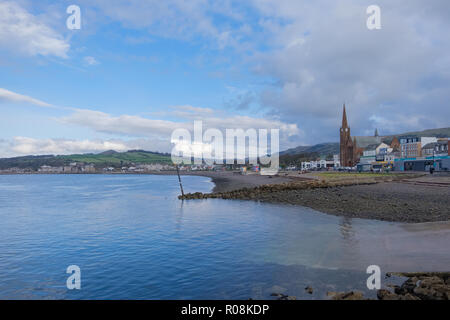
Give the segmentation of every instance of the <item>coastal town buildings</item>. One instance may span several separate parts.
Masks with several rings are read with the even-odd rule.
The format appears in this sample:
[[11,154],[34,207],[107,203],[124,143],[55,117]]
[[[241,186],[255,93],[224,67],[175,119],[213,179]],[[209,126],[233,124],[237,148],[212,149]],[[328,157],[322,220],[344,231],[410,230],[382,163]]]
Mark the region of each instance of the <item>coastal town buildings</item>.
[[400,143],[397,137],[387,136],[380,136],[378,129],[375,129],[374,136],[351,136],[350,126],[348,124],[346,108],[344,103],[342,122],[340,130],[340,167],[355,167],[358,163],[367,167],[373,162],[393,162],[398,155],[397,153],[400,147]]
[[422,147],[428,144],[437,142],[437,137],[421,137],[409,136],[400,137],[401,151],[401,158],[414,158],[422,156]]
[[449,140],[447,139],[438,139],[438,141],[436,142],[429,143],[422,147],[422,156],[428,157],[433,156],[444,156],[449,155],[449,151],[448,148],[449,144]]
[[380,136],[377,128],[373,136],[351,136],[350,127],[348,123],[346,108],[344,103],[342,121],[340,132],[340,166],[345,168],[352,167],[356,167],[358,171],[376,171],[391,170],[406,171],[410,170],[419,171],[424,171],[428,170],[432,167],[436,170],[450,170],[450,166],[449,147],[450,143],[448,138],[429,137],[413,135],[397,137],[395,136]]

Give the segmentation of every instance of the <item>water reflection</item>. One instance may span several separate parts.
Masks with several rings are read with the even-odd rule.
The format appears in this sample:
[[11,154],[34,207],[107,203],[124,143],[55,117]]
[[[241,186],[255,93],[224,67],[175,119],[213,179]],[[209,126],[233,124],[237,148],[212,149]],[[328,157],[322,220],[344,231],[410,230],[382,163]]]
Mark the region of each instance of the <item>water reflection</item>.
[[[337,217],[319,213],[307,208],[215,199],[178,202],[179,187],[175,176],[32,175],[28,176],[0,176],[0,218],[2,225],[0,236],[0,298],[139,299],[178,299],[269,298],[271,293],[279,289],[296,296],[306,298],[323,298],[328,291],[365,288],[367,265],[377,264],[385,271],[403,271],[448,270],[450,265],[450,224],[408,225]],[[66,269],[69,264],[77,264],[82,268],[83,289],[78,292],[69,292],[65,289]],[[183,177],[186,192],[211,190],[212,184],[201,177]],[[316,293],[312,296],[305,294],[304,287],[308,285],[313,286]],[[72,188],[60,188],[68,184]]]
[[355,241],[355,233],[353,229],[352,228],[352,221],[351,219],[347,217],[342,217],[344,218],[341,218],[339,223],[340,227],[341,235],[342,235],[342,239],[346,241],[347,243],[351,243]]

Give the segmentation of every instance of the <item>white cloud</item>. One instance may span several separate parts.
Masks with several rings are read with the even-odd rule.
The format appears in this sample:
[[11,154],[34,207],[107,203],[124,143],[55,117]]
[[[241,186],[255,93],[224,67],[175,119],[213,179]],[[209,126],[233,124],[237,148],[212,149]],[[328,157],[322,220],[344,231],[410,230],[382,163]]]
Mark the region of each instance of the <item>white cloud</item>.
[[78,139],[63,139],[59,138],[37,139],[29,137],[24,137],[18,136],[11,139],[0,139],[0,158],[9,157],[29,155],[42,155],[46,154],[61,155],[74,154],[95,153],[99,153],[104,151],[113,150],[120,152],[131,150],[145,150],[159,152],[166,152],[171,150],[171,144],[169,140],[147,139],[134,139],[130,140],[118,139],[86,139],[82,140]]
[[87,56],[83,58],[83,60],[85,64],[90,66],[97,65],[100,63],[93,57],[91,56]]
[[131,136],[146,136],[146,137],[164,134],[168,135],[180,125],[170,121],[149,119],[137,116],[127,115],[113,116],[107,113],[91,110],[81,109],[68,116],[59,119],[64,123],[86,127],[98,132]]
[[0,102],[2,101],[18,103],[28,103],[43,107],[53,107],[53,106],[47,103],[37,99],[24,95],[19,94],[2,88],[0,88]]
[[69,116],[58,119],[64,123],[77,125],[89,128],[97,132],[130,136],[147,137],[158,137],[169,140],[172,132],[176,129],[183,128],[192,130],[194,120],[202,120],[204,128],[215,128],[220,130],[240,128],[246,130],[250,128],[259,129],[280,129],[280,136],[286,139],[290,137],[301,133],[296,124],[287,123],[274,119],[255,118],[247,116],[235,115],[224,115],[218,116],[209,109],[198,108],[190,106],[182,106],[174,109],[183,110],[183,112],[175,111],[174,114],[178,116],[183,116],[184,120],[179,122],[155,119],[150,119],[138,116],[125,115],[115,116],[99,111],[87,110],[78,110]]
[[[0,100],[31,103],[39,106],[56,108],[73,112],[67,116],[54,118],[62,123],[91,129],[95,132],[137,138],[134,142],[139,141],[135,148],[144,147],[148,150],[169,152],[171,148],[170,141],[173,130],[183,128],[192,131],[195,120],[201,120],[203,124],[203,130],[210,128],[219,129],[225,134],[226,129],[280,129],[280,142],[282,146],[288,147],[292,146],[290,140],[294,136],[302,135],[304,133],[293,123],[286,123],[275,118],[271,119],[261,118],[232,114],[228,114],[224,111],[186,105],[170,107],[171,111],[160,113],[170,117],[179,119],[179,121],[144,118],[140,116],[130,115],[122,115],[116,116],[103,112],[94,110],[70,108],[54,106],[34,98],[16,93],[0,88]],[[52,153],[64,153],[68,150],[91,150],[115,149],[119,151],[131,148],[129,144],[108,145],[107,143],[99,144],[91,141],[59,140],[52,139],[40,140],[19,137],[12,148],[13,152],[24,154],[29,153],[33,154]]]
[[0,47],[11,50],[12,52],[30,56],[40,55],[45,56],[54,56],[62,58],[67,58],[67,54],[70,48],[69,43],[58,33],[47,25],[36,16],[28,12],[17,3],[10,1],[0,1]]
[[13,141],[10,144],[10,149],[8,153],[18,155],[31,155],[56,154],[91,153],[100,152],[108,150],[125,151],[129,150],[129,146],[124,141],[112,140],[108,141],[96,140],[81,140],[59,139],[37,139],[26,137],[14,137]]

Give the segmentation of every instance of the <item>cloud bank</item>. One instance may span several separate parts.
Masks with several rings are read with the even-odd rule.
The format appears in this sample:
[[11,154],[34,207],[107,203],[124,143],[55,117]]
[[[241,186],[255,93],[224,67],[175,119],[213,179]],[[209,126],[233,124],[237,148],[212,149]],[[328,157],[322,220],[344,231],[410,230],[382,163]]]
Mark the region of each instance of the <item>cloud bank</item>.
[[17,3],[10,1],[0,1],[0,48],[24,55],[29,56],[41,55],[44,56],[55,56],[61,58],[67,58],[70,45],[63,37],[63,36],[50,27],[38,17],[30,13]]

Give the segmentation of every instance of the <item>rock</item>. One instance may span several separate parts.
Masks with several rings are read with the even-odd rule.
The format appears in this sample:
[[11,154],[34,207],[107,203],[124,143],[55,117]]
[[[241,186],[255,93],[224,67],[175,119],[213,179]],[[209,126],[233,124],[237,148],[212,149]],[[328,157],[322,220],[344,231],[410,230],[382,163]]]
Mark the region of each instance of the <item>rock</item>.
[[305,289],[308,294],[313,294],[313,288],[311,286],[307,286]]
[[298,299],[294,296],[290,296],[280,293],[272,293],[271,296],[276,297],[277,297],[277,300],[296,300]]
[[[365,300],[363,294],[363,293],[356,291],[351,291],[346,293],[344,292],[338,292],[331,296],[333,300]],[[330,293],[329,291],[328,295]]]
[[280,293],[279,293],[272,293],[271,296],[278,297],[280,297],[284,295]]
[[[448,273],[417,273],[413,274],[401,274],[399,275],[410,277],[399,287],[393,285],[395,293],[400,300],[448,300],[450,296],[450,287],[447,282],[448,278],[449,278]],[[380,292],[382,297],[390,298],[389,294],[385,292]]]
[[337,292],[332,291],[328,291],[326,295],[329,297],[333,297],[333,296],[337,295]]
[[400,300],[399,295],[396,294],[389,291],[390,290],[383,289],[379,289],[377,292],[377,298],[380,300]]
[[403,296],[400,297],[403,297],[399,300],[421,300],[421,299],[408,293]]

